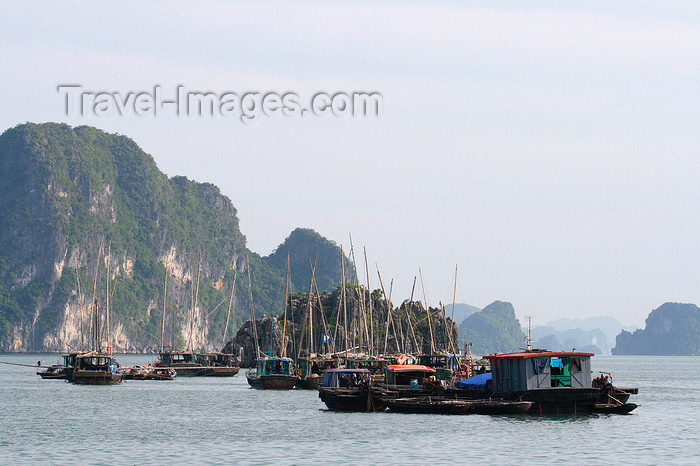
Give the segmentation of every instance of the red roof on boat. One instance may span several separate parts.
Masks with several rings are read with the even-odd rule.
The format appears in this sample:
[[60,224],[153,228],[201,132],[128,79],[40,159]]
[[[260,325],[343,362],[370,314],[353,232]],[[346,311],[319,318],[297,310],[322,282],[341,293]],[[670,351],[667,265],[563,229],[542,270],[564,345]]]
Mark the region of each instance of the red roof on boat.
[[407,364],[402,365],[389,365],[385,367],[392,371],[398,372],[409,371],[418,371],[433,372],[437,372],[433,368],[423,365]]
[[592,353],[570,352],[562,352],[550,351],[538,352],[535,351],[531,352],[506,353],[500,354],[491,354],[484,357],[491,360],[504,359],[522,359],[538,357],[549,357],[572,356],[586,356],[591,357],[595,355]]

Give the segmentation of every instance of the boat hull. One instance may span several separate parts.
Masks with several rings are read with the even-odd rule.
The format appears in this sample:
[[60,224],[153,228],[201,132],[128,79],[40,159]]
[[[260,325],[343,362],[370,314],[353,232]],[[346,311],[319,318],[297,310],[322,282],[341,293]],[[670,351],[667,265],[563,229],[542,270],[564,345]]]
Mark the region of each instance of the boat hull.
[[386,409],[387,405],[383,399],[373,394],[371,390],[364,388],[360,388],[354,389],[319,387],[319,397],[325,403],[329,410],[338,411],[350,411],[361,412],[382,411]]
[[101,371],[81,370],[79,371],[73,371],[73,382],[77,384],[86,385],[107,385],[118,384],[123,380],[121,375],[106,371]]
[[296,384],[297,388],[304,389],[309,389],[313,390],[318,388],[323,385],[323,376],[313,375],[308,377],[302,378]]
[[452,414],[474,414],[489,415],[512,414],[524,414],[533,406],[533,402],[494,400],[469,400],[425,398],[401,398],[395,399],[385,400],[390,411],[409,413]]
[[529,414],[585,414],[592,413],[599,396],[599,390],[595,388],[546,388],[504,393],[497,393],[496,395],[504,399],[509,400],[528,401],[534,404],[528,411]]
[[205,371],[198,376],[211,377],[233,377],[239,372],[240,368],[233,366],[216,366],[212,367],[207,367]]
[[594,408],[594,413],[607,414],[627,414],[629,413],[638,407],[638,405],[634,403],[615,404],[597,403]]
[[293,389],[299,378],[298,376],[281,374],[274,374],[259,376],[247,374],[245,375],[250,386],[256,389],[287,390]]

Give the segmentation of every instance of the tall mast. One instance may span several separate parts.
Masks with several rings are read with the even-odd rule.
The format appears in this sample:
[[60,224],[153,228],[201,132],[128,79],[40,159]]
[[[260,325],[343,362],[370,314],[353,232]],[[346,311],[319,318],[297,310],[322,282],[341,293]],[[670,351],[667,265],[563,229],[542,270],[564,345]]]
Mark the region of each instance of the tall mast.
[[367,256],[365,247],[363,247],[365,263],[366,271],[367,284],[368,298],[369,303],[368,306],[369,311],[370,331],[370,356],[374,355],[374,337],[373,324],[372,301],[372,296],[368,266]]
[[407,313],[407,320],[408,324],[413,340],[413,351],[419,351],[419,347],[417,341],[417,340],[411,319],[412,306],[415,289],[417,278],[418,277],[414,276],[414,280],[412,288],[411,296],[409,302]]
[[310,281],[309,291],[308,298],[308,308],[309,330],[309,357],[314,351],[313,325],[312,302],[312,292],[313,280],[314,268],[311,264],[310,259],[309,262],[312,274],[312,278]]
[[76,276],[78,299],[78,318],[80,326],[80,347],[82,351],[84,348],[84,329],[82,311],[82,297],[79,276],[80,276],[79,269],[79,265],[76,268]]
[[166,303],[167,291],[168,269],[168,265],[166,262],[165,267],[164,289],[163,296],[163,308],[161,326],[161,339],[160,352],[162,353],[164,350],[164,333],[165,325]]
[[91,302],[93,311],[90,316],[90,328],[91,346],[90,350],[93,351],[97,349],[97,340],[99,333],[99,328],[97,324],[97,283],[99,268],[99,263],[103,248],[104,236],[101,239],[96,262],[94,279],[93,284],[93,294]]
[[345,341],[345,345],[346,355],[349,348],[348,339],[348,326],[347,315],[346,292],[346,286],[345,269],[344,254],[342,244],[341,247],[341,267],[342,287],[341,291],[342,297],[342,301],[344,321]]
[[238,271],[234,270],[234,275],[231,290],[228,308],[227,315],[226,323],[224,327],[222,349],[226,344],[226,336],[230,318],[233,301],[235,286],[237,276],[237,272]]
[[281,346],[281,356],[282,358],[286,357],[286,348],[285,344],[287,317],[287,312],[289,297],[289,282],[290,256],[288,251],[286,267],[285,282],[285,300],[284,305],[283,328]]
[[99,351],[102,352],[102,341],[104,340],[107,346],[107,352],[111,353],[109,341],[110,340],[109,327],[109,317],[110,295],[109,290],[110,270],[111,248],[111,241],[108,244],[108,251],[106,257],[106,290],[105,313],[104,327],[100,341]]
[[426,310],[431,342],[431,354],[435,353],[435,349],[433,333],[430,313],[424,286],[421,268],[419,266],[419,274],[421,279],[421,283]]
[[255,344],[256,358],[259,357],[260,350],[259,347],[255,316],[253,302],[252,287],[250,267],[249,256],[247,253],[246,255],[247,271],[248,275],[249,295],[251,310],[252,323],[252,327],[254,339]]
[[198,302],[198,292],[200,284],[201,266],[202,253],[200,248],[199,256],[197,274],[197,280],[195,292],[194,296],[194,300],[191,312],[190,329],[190,351],[194,352],[194,322],[196,310]]
[[[453,295],[453,303],[451,317],[451,325],[454,326],[454,317],[456,302],[456,298],[457,276],[458,266],[456,263],[455,270],[455,277]],[[452,352],[456,354],[456,346],[453,340],[453,336],[450,328],[449,336],[450,334],[450,343]]]
[[[387,309],[387,316],[385,332],[384,347],[384,353],[388,353],[388,341],[389,327],[392,316],[391,313],[391,306],[386,294],[380,272],[377,264],[375,262],[382,292],[385,302]],[[397,341],[397,348],[398,346],[398,339]]]

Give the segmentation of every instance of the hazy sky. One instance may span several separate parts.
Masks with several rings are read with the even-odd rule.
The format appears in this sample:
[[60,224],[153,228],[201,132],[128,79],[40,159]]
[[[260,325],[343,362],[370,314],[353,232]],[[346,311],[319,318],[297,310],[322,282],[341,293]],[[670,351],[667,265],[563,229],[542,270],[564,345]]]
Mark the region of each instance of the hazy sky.
[[[374,288],[378,263],[386,285],[394,277],[394,297],[407,298],[420,265],[429,304],[452,301],[454,264],[459,264],[457,300],[482,307],[497,299],[513,302],[519,318],[534,313],[539,324],[561,317],[614,316],[624,323],[641,325],[649,312],[666,301],[700,302],[700,1],[635,1],[539,2],[272,2],[264,5],[228,2],[120,2],[115,10],[85,2],[3,2],[0,8],[0,130],[25,122],[63,121],[75,126],[86,124],[129,136],[154,157],[163,172],[217,184],[238,209],[241,227],[251,249],[267,255],[297,226],[309,227],[349,248],[348,233],[352,233],[356,248],[367,247]],[[127,117],[65,116],[59,84],[81,84],[86,90],[123,93],[149,91],[159,84],[169,99],[178,83],[193,91],[229,92],[295,92],[304,98],[319,92],[380,92],[385,100],[380,118],[265,118],[250,126],[230,117]]]

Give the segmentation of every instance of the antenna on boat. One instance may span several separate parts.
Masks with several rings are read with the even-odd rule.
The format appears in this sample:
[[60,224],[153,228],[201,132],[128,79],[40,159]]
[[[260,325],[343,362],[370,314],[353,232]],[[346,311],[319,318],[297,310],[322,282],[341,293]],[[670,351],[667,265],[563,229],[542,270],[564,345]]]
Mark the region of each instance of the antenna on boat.
[[538,316],[534,315],[529,315],[524,317],[528,320],[528,325],[527,340],[526,345],[527,343],[527,351],[529,352],[533,350],[531,336],[531,320],[536,317]]

